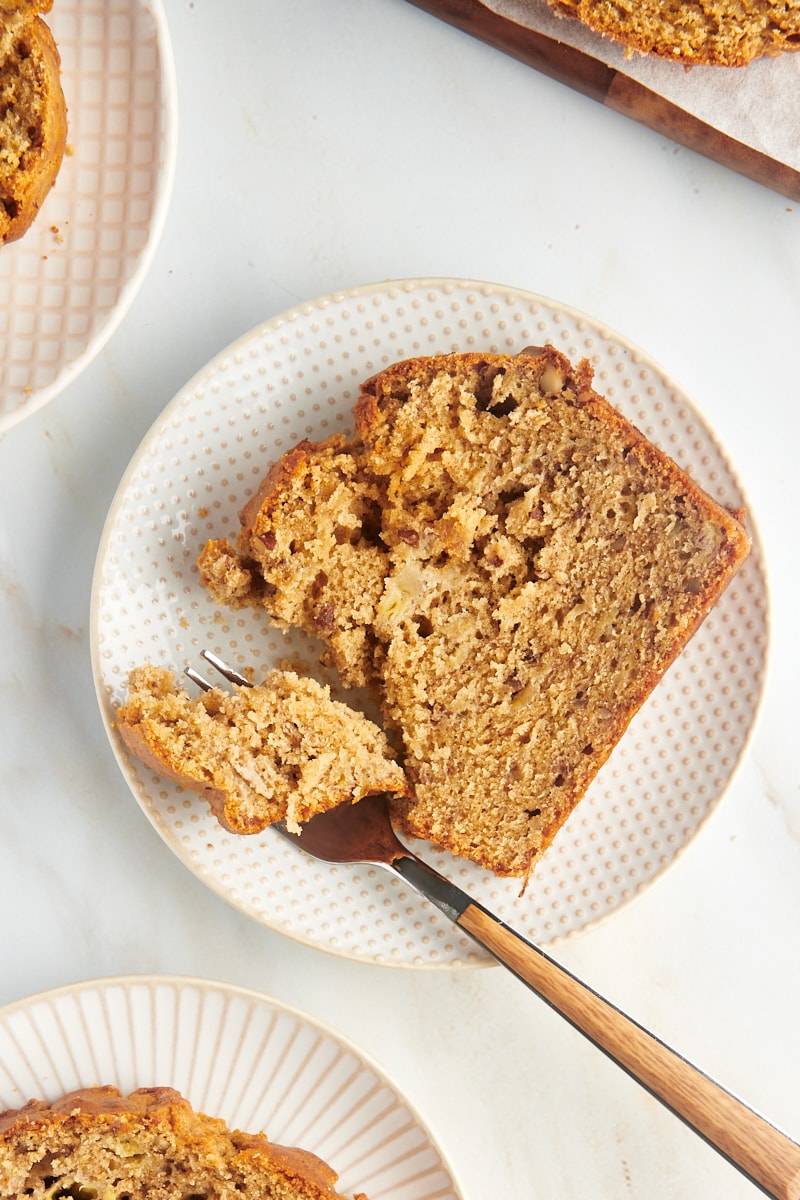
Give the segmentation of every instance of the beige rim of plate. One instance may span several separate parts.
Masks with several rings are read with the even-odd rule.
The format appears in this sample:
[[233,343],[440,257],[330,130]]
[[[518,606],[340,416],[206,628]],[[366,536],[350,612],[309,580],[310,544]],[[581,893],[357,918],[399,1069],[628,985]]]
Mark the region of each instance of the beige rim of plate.
[[[599,390],[724,505],[744,506],[743,493],[717,440],[682,389],[638,348],[594,319],[544,297],[504,286],[467,280],[416,279],[370,285],[314,300],[264,322],[211,362],[170,402],[133,457],[111,506],[96,562],[91,623],[93,665],[101,712],[123,775],[148,818],[182,862],[221,897],[260,923],[299,941],[345,957],[397,966],[442,968],[481,965],[492,961],[440,913],[388,873],[375,868],[329,866],[310,859],[269,830],[253,838],[228,834],[211,818],[206,803],[163,780],[129,756],[113,728],[113,706],[123,700],[128,669],[147,660],[182,671],[207,647],[240,668],[266,669],[283,659],[299,660],[322,679],[315,648],[303,635],[283,636],[256,612],[219,612],[199,584],[196,557],[207,538],[236,534],[239,510],[271,462],[302,437],[317,438],[348,429],[360,382],[390,362],[418,354],[463,350],[514,351],[549,340],[572,359],[589,358]],[[767,642],[767,597],[761,553],[757,541],[752,555],[698,633],[632,723],[613,755],[538,866],[523,896],[518,880],[503,880],[423,844],[414,848],[468,893],[527,936],[544,945],[574,934],[609,916],[663,872],[698,831],[732,778],[751,732],[763,687]]]

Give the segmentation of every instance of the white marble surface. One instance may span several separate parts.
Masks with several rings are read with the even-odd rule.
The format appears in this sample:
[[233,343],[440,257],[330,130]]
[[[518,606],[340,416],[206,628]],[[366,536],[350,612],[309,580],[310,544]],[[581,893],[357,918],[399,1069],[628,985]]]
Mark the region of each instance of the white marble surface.
[[591,1197],[649,1200],[745,1200],[758,1192],[502,969],[419,973],[353,963],[305,948],[259,927],[215,897],[169,853],[134,802],[111,754],[98,712],[89,662],[89,598],[94,559],[109,502],[138,442],[175,392],[213,355],[261,320],[307,298],[372,280],[434,275],[499,281],[543,293],[600,317],[643,347],[686,387],[727,448],[747,489],[765,548],[771,584],[771,669],[757,729],[743,764],[718,811],[666,875],[612,919],[558,948],[570,968],[800,1140],[798,997],[800,990],[800,795],[797,748],[797,440],[796,346],[800,311],[800,245],[797,206],[614,115],[427,16],[402,0],[227,0],[166,0],[181,104],[177,178],[163,239],[139,297],[102,354],[64,394],[0,440],[0,728],[2,796],[0,835],[0,1004],[70,981],[124,973],[187,973],[254,987],[322,1018],[358,1042],[394,1076],[437,1134],[467,1200]]

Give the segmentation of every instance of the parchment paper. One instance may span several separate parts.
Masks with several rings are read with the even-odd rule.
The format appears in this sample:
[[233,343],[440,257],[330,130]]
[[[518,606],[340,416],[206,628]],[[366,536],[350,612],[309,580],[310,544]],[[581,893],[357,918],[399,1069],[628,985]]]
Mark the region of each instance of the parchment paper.
[[583,51],[631,77],[726,134],[794,169],[800,169],[800,52],[790,52],[774,58],[758,59],[746,67],[726,67],[686,66],[635,53],[629,58],[622,47],[586,28],[574,19],[559,16],[541,0],[484,0],[486,7],[500,15]]

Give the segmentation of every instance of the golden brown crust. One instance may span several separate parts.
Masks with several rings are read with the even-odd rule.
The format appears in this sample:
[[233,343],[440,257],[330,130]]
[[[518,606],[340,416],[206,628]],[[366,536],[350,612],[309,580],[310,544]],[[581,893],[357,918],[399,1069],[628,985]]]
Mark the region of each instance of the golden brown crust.
[[762,56],[775,56],[800,49],[800,0],[759,0],[755,3],[746,3],[742,0],[701,0],[666,4],[658,0],[549,0],[550,7],[560,14],[578,20],[600,35],[606,36],[633,51],[691,65],[741,67]]
[[229,1129],[223,1121],[198,1112],[174,1089],[162,1087],[140,1088],[126,1096],[112,1086],[78,1089],[50,1103],[33,1099],[19,1109],[0,1112],[0,1194],[44,1197],[61,1178],[64,1187],[95,1189],[110,1200],[118,1195],[134,1200],[157,1199],[174,1195],[174,1172],[182,1177],[182,1194],[201,1194],[215,1200],[343,1200],[335,1188],[337,1172],[308,1150],[271,1144],[263,1133],[251,1134]]
[[[276,500],[291,486],[292,480],[302,475],[311,454],[318,448],[305,438],[271,466],[256,492],[240,512],[240,524],[248,528],[254,524],[260,512],[270,513]],[[344,445],[343,441],[337,434],[330,442],[336,445]]]
[[325,644],[325,659],[348,685],[371,686],[386,722],[402,740],[401,760],[415,790],[409,801],[394,807],[399,827],[501,874],[526,875],[568,816],[642,704],[712,606],[749,550],[747,530],[594,390],[590,363],[572,364],[551,346],[514,356],[471,353],[405,360],[366,381],[356,406],[356,435],[351,443],[305,443],[270,470],[256,500],[244,508],[237,548],[211,542],[200,559],[215,600],[264,603],[274,622],[311,631]]
[[0,68],[3,80],[4,109],[0,123],[0,142],[3,152],[0,168],[0,243],[12,242],[23,236],[36,217],[59,172],[65,151],[67,132],[67,109],[60,78],[60,56],[50,28],[35,11],[49,11],[50,2],[18,7],[4,30]]
[[215,818],[228,830],[245,834],[261,832],[267,823],[254,817],[249,820],[239,819],[237,829],[227,815],[228,793],[209,784],[204,784],[175,763],[157,725],[145,719],[141,709],[134,703],[129,703],[118,710],[116,725],[123,740],[133,755],[155,773],[170,779],[182,787],[198,794],[207,802]]

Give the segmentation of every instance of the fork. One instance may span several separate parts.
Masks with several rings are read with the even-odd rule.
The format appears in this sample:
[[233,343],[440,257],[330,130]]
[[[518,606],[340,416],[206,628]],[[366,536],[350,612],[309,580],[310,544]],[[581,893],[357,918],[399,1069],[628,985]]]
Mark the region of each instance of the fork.
[[[394,834],[386,796],[374,796],[316,815],[302,826],[299,834],[289,832],[282,822],[273,827],[310,856],[330,863],[374,865],[385,868],[409,884],[511,972],[706,1141],[764,1193],[776,1200],[800,1200],[800,1145],[560,965],[547,952],[509,926],[410,851]],[[213,653],[203,650],[201,656],[235,686],[251,686],[250,681]],[[190,666],[184,673],[205,691],[213,686]]]

